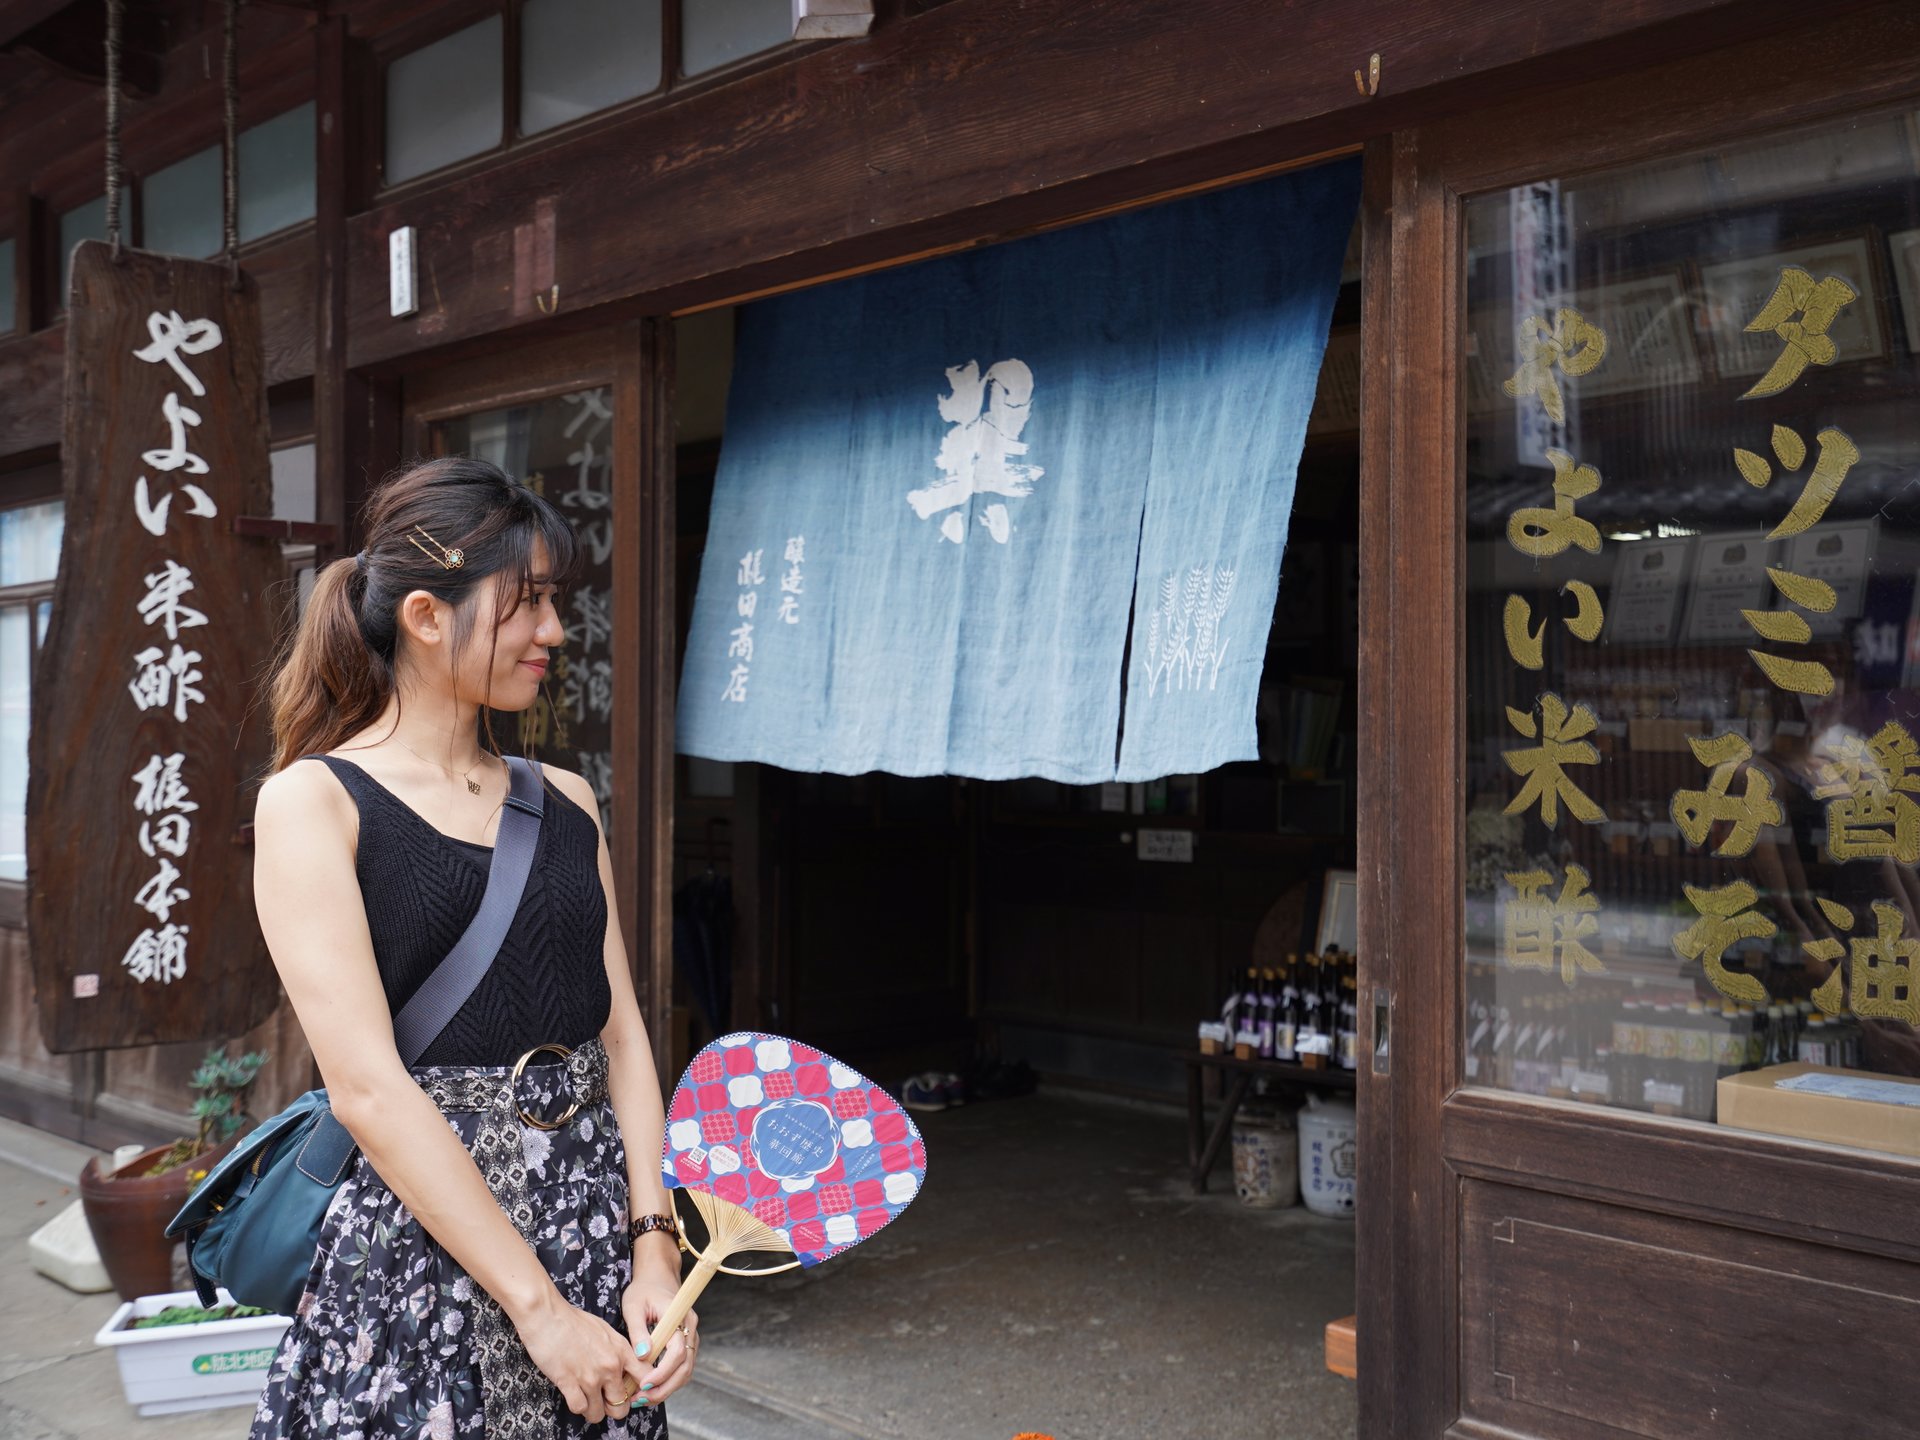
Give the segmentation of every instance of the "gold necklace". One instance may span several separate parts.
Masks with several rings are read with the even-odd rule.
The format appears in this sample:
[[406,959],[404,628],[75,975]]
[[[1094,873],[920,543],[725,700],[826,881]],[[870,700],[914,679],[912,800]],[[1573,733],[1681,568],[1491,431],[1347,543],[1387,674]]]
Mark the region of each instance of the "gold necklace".
[[453,771],[448,767],[436,761],[429,760],[395,737],[395,742],[400,744],[417,758],[426,763],[433,764],[451,777],[463,779],[467,788],[472,795],[479,796],[482,792],[482,788],[479,782],[471,778],[471,771],[491,757],[483,752],[482,759],[473,767],[469,767],[469,771],[464,774]]

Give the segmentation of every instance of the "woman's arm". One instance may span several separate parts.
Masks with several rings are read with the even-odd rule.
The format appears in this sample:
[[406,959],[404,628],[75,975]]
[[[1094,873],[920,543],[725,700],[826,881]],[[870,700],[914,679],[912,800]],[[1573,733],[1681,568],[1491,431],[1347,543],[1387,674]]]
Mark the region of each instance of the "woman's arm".
[[459,1136],[410,1076],[397,1051],[354,865],[356,816],[351,799],[319,763],[298,763],[270,778],[259,792],[255,816],[254,894],[261,930],[326,1085],[333,1112],[354,1138],[376,1173],[429,1233],[506,1311],[538,1365],[564,1393],[571,1409],[596,1421],[604,1415],[604,1394],[622,1395],[631,1354],[615,1330],[569,1305],[491,1193]]
[[[673,1213],[661,1176],[660,1161],[664,1143],[665,1110],[649,1036],[636,999],[621,931],[610,854],[603,834],[598,837],[598,865],[609,917],[602,952],[611,994],[610,1016],[600,1036],[609,1058],[609,1092],[626,1150],[630,1217]],[[650,1328],[679,1287],[681,1270],[679,1246],[669,1233],[654,1230],[634,1242],[633,1277],[627,1314],[634,1342],[643,1346]],[[691,1363],[681,1364],[684,1347],[676,1337],[647,1376],[647,1399],[661,1400],[689,1376]],[[551,782],[592,817],[598,833],[598,803],[586,779],[554,766],[542,765]],[[690,1335],[697,1330],[697,1317],[690,1313],[684,1322]]]

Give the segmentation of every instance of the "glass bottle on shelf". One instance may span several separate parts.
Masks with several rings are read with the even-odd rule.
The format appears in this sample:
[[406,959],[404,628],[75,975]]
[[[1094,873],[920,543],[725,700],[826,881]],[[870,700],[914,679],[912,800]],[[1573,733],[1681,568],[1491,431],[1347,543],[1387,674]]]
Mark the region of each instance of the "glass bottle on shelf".
[[1297,957],[1290,953],[1282,971],[1276,1011],[1274,1055],[1277,1060],[1292,1062],[1297,1058],[1297,1035],[1300,1023],[1299,996],[1297,986]]

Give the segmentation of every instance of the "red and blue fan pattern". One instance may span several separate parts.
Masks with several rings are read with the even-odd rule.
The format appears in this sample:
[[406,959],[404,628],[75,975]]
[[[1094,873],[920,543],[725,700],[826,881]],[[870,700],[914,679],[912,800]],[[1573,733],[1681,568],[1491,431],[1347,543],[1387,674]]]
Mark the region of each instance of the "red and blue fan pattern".
[[924,1183],[927,1156],[919,1130],[893,1097],[855,1070],[814,1048],[777,1036],[753,1031],[722,1036],[699,1051],[682,1077],[668,1109],[662,1170],[668,1187],[703,1190],[750,1211],[776,1231],[805,1267],[815,1265],[869,1236],[900,1214]]

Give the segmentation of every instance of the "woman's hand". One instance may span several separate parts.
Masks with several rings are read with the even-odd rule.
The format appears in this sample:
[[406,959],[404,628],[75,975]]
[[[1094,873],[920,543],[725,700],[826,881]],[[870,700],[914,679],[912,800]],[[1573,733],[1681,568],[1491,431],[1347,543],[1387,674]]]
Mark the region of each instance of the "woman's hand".
[[[698,1345],[698,1314],[690,1310],[653,1367],[642,1364],[641,1389],[635,1401],[655,1405],[686,1383],[692,1374]],[[623,1293],[622,1308],[635,1351],[646,1348],[654,1327],[674,1299],[678,1287],[644,1275],[632,1281]]]
[[595,1425],[610,1417],[619,1419],[628,1413],[628,1393],[647,1378],[647,1370],[619,1331],[596,1316],[571,1305],[555,1290],[536,1310],[512,1319],[532,1361],[563,1394],[569,1410]]

